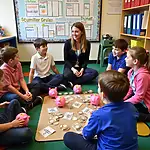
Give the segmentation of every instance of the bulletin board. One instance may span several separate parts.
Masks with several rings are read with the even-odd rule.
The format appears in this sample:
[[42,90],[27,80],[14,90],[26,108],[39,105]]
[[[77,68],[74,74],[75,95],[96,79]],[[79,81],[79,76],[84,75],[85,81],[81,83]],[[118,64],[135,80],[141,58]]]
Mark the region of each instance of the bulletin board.
[[32,42],[37,38],[43,38],[47,40],[49,42],[63,42],[71,36],[71,27],[74,22],[78,22],[79,21],[83,23],[85,28],[87,40],[88,39],[91,41],[95,41],[95,42],[100,40],[100,34],[101,16],[102,0],[14,0],[14,6],[15,10],[16,22],[18,38],[18,42]]

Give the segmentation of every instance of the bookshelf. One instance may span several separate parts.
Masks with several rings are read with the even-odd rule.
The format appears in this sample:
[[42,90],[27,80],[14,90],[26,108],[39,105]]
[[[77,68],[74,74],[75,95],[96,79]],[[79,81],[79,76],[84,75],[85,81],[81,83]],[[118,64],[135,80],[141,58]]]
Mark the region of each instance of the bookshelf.
[[7,36],[3,37],[0,37],[0,46],[1,48],[7,45],[14,47],[17,47],[16,36]]
[[[143,40],[144,44],[144,47],[145,49],[150,51],[150,3],[148,4],[143,5],[129,8],[124,8],[124,4],[125,0],[122,0],[122,5],[123,3],[122,7],[121,22],[120,38],[122,38],[126,40],[127,40],[127,41],[129,44],[130,45],[131,40]],[[148,25],[146,31],[144,35],[136,35],[128,34],[124,33],[124,19],[126,15],[135,14],[139,14],[145,12],[143,11],[148,11]]]

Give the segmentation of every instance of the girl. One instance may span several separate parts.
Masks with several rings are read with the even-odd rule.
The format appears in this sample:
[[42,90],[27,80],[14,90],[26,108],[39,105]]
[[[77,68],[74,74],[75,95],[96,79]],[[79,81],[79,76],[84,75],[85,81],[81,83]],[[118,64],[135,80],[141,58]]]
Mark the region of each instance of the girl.
[[64,58],[65,62],[64,69],[64,77],[68,80],[72,82],[70,83],[77,84],[83,84],[87,82],[92,80],[98,76],[98,72],[97,71],[93,69],[87,68],[87,65],[89,60],[90,50],[91,46],[89,41],[87,39],[86,41],[86,36],[84,26],[81,22],[77,22],[73,24],[71,28],[72,32],[72,37],[65,42],[64,51]]
[[126,59],[126,65],[131,68],[128,74],[128,77],[130,81],[130,88],[125,98],[126,101],[133,103],[139,112],[139,121],[150,121],[150,113],[149,115],[150,109],[150,69],[150,58],[148,54],[144,48],[140,47],[132,47],[132,48],[128,50]]

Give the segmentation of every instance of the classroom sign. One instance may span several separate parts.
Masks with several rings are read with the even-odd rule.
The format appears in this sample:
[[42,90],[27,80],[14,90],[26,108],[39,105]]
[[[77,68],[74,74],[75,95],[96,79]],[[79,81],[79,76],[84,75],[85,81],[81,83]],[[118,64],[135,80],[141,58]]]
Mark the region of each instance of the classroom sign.
[[74,22],[78,22],[79,21],[83,23],[85,27],[86,33],[87,38],[91,41],[99,41],[100,29],[101,4],[101,0],[14,0],[14,4],[16,19],[17,30],[18,36],[18,41],[21,42],[31,42],[37,38],[39,37],[45,39],[49,42],[63,42],[70,37],[71,33],[71,27]]

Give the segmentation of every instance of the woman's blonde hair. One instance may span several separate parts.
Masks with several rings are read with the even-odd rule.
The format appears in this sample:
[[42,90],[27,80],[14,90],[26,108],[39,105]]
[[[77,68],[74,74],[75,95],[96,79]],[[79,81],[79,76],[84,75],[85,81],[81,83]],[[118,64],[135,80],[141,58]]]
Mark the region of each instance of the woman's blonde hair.
[[138,47],[136,46],[131,48],[130,47],[129,52],[130,54],[133,59],[137,59],[140,63],[140,65],[145,65],[150,72],[150,57],[148,52],[146,52],[146,50],[142,47]]
[[[86,51],[87,47],[86,35],[84,26],[81,22],[77,22],[73,24],[71,28],[71,31],[73,27],[74,27],[78,28],[81,32],[81,49],[84,53]],[[76,42],[71,36],[71,42],[72,48],[75,52],[76,50]]]

